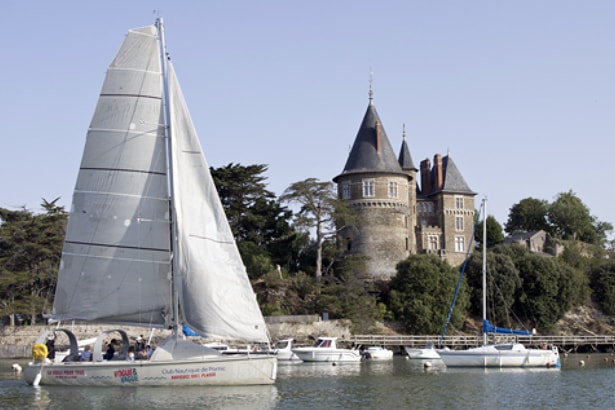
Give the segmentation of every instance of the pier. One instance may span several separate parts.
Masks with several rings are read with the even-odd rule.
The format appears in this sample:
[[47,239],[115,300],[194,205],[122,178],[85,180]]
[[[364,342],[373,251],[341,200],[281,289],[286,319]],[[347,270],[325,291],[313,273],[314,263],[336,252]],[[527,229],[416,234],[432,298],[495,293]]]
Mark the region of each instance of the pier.
[[[488,335],[488,343],[505,343],[516,342],[528,346],[557,345],[561,352],[570,353],[603,352],[615,352],[615,335],[601,335],[579,336],[574,335],[558,336],[532,336]],[[440,343],[440,335],[435,335],[353,335],[346,340],[354,346],[367,345],[398,346],[423,347],[430,343],[437,347]],[[443,345],[453,349],[463,349],[480,346],[483,342],[482,336],[476,335],[453,335],[445,337]]]

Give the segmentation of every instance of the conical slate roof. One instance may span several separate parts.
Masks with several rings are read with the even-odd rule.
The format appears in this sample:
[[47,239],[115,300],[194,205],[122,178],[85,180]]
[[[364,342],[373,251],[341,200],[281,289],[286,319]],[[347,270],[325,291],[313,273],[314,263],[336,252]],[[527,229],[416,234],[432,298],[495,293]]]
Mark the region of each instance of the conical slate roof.
[[343,171],[340,175],[336,176],[333,180],[335,183],[339,177],[346,175],[358,173],[403,173],[374,105],[370,102]]
[[406,141],[405,130],[404,132],[402,144],[398,158],[398,162],[403,170],[410,170],[419,171],[415,166],[413,161]]
[[476,193],[471,190],[460,172],[451,157],[448,155],[441,159],[444,174],[444,178],[442,192],[468,194],[476,195]]

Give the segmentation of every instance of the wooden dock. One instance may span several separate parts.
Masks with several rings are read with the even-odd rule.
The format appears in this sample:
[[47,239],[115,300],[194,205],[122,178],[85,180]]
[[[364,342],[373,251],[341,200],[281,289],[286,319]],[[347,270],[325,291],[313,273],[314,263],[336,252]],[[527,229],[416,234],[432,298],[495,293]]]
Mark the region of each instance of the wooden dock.
[[[517,342],[527,346],[557,345],[561,351],[569,353],[604,352],[615,352],[615,335],[601,335],[579,336],[572,335],[564,336],[520,336],[500,335],[496,336],[490,335],[488,339],[490,343],[498,343]],[[440,335],[434,335],[360,335],[354,335],[345,340],[355,346],[376,345],[395,347],[409,346],[414,347],[423,347],[430,343],[437,347],[440,343]],[[452,335],[446,337],[443,344],[451,349],[463,349],[482,345],[482,336]]]

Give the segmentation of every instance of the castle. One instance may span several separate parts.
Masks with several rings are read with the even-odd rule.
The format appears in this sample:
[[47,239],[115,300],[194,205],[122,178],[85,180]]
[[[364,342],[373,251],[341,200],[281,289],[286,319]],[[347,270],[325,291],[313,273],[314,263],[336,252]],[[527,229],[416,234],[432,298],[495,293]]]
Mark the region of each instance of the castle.
[[418,179],[418,170],[414,165],[404,131],[400,152],[396,157],[373,102],[373,94],[370,87],[369,104],[342,173],[332,179],[337,185],[338,196],[357,214],[356,226],[343,228],[339,234],[348,254],[359,254],[366,257],[366,269],[371,279],[389,279],[396,274],[396,264],[405,259],[411,254],[432,253],[440,256],[454,266],[459,265],[464,261],[473,232],[474,218],[474,198],[477,194],[471,190],[450,156],[434,155],[432,165],[428,158],[420,162],[420,187]]

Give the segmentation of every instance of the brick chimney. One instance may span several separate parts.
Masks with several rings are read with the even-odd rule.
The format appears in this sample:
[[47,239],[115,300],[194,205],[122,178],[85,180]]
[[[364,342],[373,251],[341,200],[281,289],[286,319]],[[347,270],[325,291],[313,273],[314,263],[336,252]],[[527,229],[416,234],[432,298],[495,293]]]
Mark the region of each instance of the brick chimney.
[[443,186],[443,167],[442,158],[441,154],[435,154],[434,157],[434,191],[440,191]]
[[422,194],[427,195],[431,192],[431,165],[429,159],[424,159],[426,160],[421,161],[420,165],[421,181],[421,190]]

